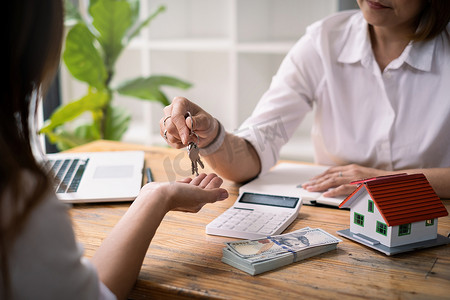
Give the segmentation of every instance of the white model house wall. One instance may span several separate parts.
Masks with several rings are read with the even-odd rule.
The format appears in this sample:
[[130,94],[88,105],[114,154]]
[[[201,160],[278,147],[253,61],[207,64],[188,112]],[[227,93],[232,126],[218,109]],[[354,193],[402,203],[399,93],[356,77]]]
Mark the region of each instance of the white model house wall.
[[[411,229],[410,234],[399,236],[399,226],[387,227],[386,235],[376,232],[377,221],[386,224],[386,222],[374,203],[373,208],[373,212],[369,212],[369,200],[373,200],[364,188],[359,197],[353,201],[350,213],[350,231],[355,234],[361,234],[370,238],[378,241],[382,244],[389,247],[394,247],[406,244],[414,243],[437,238],[437,227],[438,219],[433,219],[433,225],[426,226],[426,220],[413,223],[411,223]],[[359,214],[364,216],[364,227],[355,223],[355,213]]]

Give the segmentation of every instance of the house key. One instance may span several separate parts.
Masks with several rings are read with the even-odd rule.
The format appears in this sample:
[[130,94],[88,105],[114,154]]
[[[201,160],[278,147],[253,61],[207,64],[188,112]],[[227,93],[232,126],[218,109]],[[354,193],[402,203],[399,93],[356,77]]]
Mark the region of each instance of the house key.
[[199,137],[195,132],[193,129],[193,121],[190,112],[188,112],[188,116],[191,117],[191,131],[190,136],[195,135],[197,138],[197,143],[193,142],[189,142],[187,149],[189,158],[190,158],[191,162],[192,176],[194,173],[198,176],[199,175],[198,170],[198,164],[200,165],[203,170],[204,166],[204,165],[200,158],[199,153],[198,143],[199,141]]
[[198,177],[199,174],[198,171],[198,164],[200,165],[203,170],[204,166],[203,163],[201,160],[199,154],[199,150],[197,144],[194,142],[190,142],[187,148],[188,150],[188,154],[191,161],[192,175],[195,173]]

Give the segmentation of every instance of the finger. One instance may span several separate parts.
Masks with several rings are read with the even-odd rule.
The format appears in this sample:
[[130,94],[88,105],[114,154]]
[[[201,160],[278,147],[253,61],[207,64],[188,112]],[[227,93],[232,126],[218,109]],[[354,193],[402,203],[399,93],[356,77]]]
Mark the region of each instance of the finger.
[[311,178],[311,180],[317,180],[326,176],[337,173],[342,172],[344,167],[340,166],[335,166],[337,167],[331,167],[326,170],[326,171]]
[[342,170],[345,170],[341,167],[337,167],[327,171],[328,172],[324,173],[319,177],[311,180],[312,181],[314,185],[321,184],[328,182],[333,182],[337,181],[342,184],[344,183],[348,183],[348,177],[344,180],[342,180],[345,176]]
[[357,187],[355,185],[349,184],[345,184],[333,189],[332,189],[328,191],[323,194],[324,197],[330,197],[347,196],[351,194]]
[[208,188],[208,191],[216,191],[216,201],[222,201],[228,198],[229,196],[229,194],[227,190],[223,188],[216,188],[218,189],[213,189],[209,190]]
[[[192,130],[193,128],[196,132],[199,131],[206,131],[211,128],[213,117],[206,113],[199,113],[197,114],[187,118],[186,121],[187,126]],[[192,121],[191,123],[191,119],[192,117]]]
[[160,129],[160,134],[163,139],[172,147],[177,149],[185,147],[185,145],[183,145],[180,139],[174,136],[167,131],[167,129],[161,128]]
[[326,190],[337,187],[340,185],[347,183],[345,178],[343,178],[335,176],[330,176],[328,174],[326,178],[322,180],[318,180],[312,184],[308,186],[306,186],[306,190],[312,192],[326,191]]
[[208,203],[213,203],[217,201],[221,201],[226,199],[229,195],[227,190],[223,188],[214,188],[212,189],[204,189],[203,191],[207,193],[208,195],[209,196],[202,198]]
[[204,173],[202,173],[200,174],[193,179],[192,180],[190,183],[192,185],[199,186],[199,185],[202,181],[207,175]]
[[179,137],[178,132],[176,128],[172,123],[170,120],[171,118],[172,105],[168,105],[170,106],[166,106],[163,110],[164,112],[164,116],[160,119],[159,123],[160,127],[160,135],[165,139],[167,143],[173,147],[178,148],[180,148],[178,144],[181,144],[181,140]]
[[217,176],[215,177],[209,182],[205,188],[207,189],[211,189],[220,187],[222,185],[223,181],[223,179]]
[[210,183],[213,179],[219,177],[216,174],[212,173],[209,174],[203,179],[199,185],[199,187],[204,188]]
[[177,181],[177,182],[182,183],[189,183],[193,180],[189,177],[182,179]]
[[180,97],[175,97],[172,102],[172,110],[171,121],[175,126],[177,130],[182,143],[186,145],[188,143],[190,130],[187,124],[185,116],[188,111],[190,111],[190,102],[186,98]]

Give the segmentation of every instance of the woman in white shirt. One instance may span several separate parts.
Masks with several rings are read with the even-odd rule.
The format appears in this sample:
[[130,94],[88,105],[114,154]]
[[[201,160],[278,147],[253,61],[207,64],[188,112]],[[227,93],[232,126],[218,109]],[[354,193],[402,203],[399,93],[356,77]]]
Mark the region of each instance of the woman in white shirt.
[[4,73],[2,81],[2,98],[0,105],[0,299],[125,299],[136,279],[149,244],[164,215],[171,210],[197,212],[206,204],[227,198],[228,192],[221,188],[222,179],[213,174],[202,174],[193,179],[189,178],[173,184],[152,183],[145,185],[132,205],[102,244],[90,261],[83,257],[83,251],[76,242],[66,206],[57,200],[52,188],[52,182],[43,166],[35,160],[29,143],[35,133],[30,131],[30,123],[35,111],[31,111],[33,91],[38,87],[46,86],[50,81],[59,63],[63,29],[63,15],[62,0],[23,0],[9,2],[6,16],[7,44]]
[[[303,186],[310,191],[327,191],[324,195],[330,197],[350,194],[356,187],[350,181],[399,172],[424,173],[440,197],[450,198],[450,2],[435,0],[358,0],[361,11],[350,11],[338,13],[313,24],[291,50],[283,61],[268,90],[263,96],[252,114],[235,134],[225,133],[219,122],[195,104],[184,98],[176,98],[164,111],[164,116],[160,122],[161,134],[172,147],[181,148],[193,138],[188,135],[192,122],[200,139],[200,152],[221,176],[240,182],[246,181],[270,169],[278,160],[280,148],[287,142],[306,114],[315,108],[315,117],[312,132],[316,163],[333,166]],[[185,116],[189,110],[193,119]]]

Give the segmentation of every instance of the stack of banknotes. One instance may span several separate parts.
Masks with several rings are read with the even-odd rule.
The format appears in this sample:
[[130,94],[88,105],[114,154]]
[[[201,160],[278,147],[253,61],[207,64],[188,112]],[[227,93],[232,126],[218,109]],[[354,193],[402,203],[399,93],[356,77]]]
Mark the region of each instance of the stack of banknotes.
[[337,245],[341,240],[319,228],[314,229],[307,227],[290,233],[252,240],[243,240],[228,242],[223,250],[222,262],[226,263],[250,274],[255,275],[287,265],[328,251],[336,249]]

